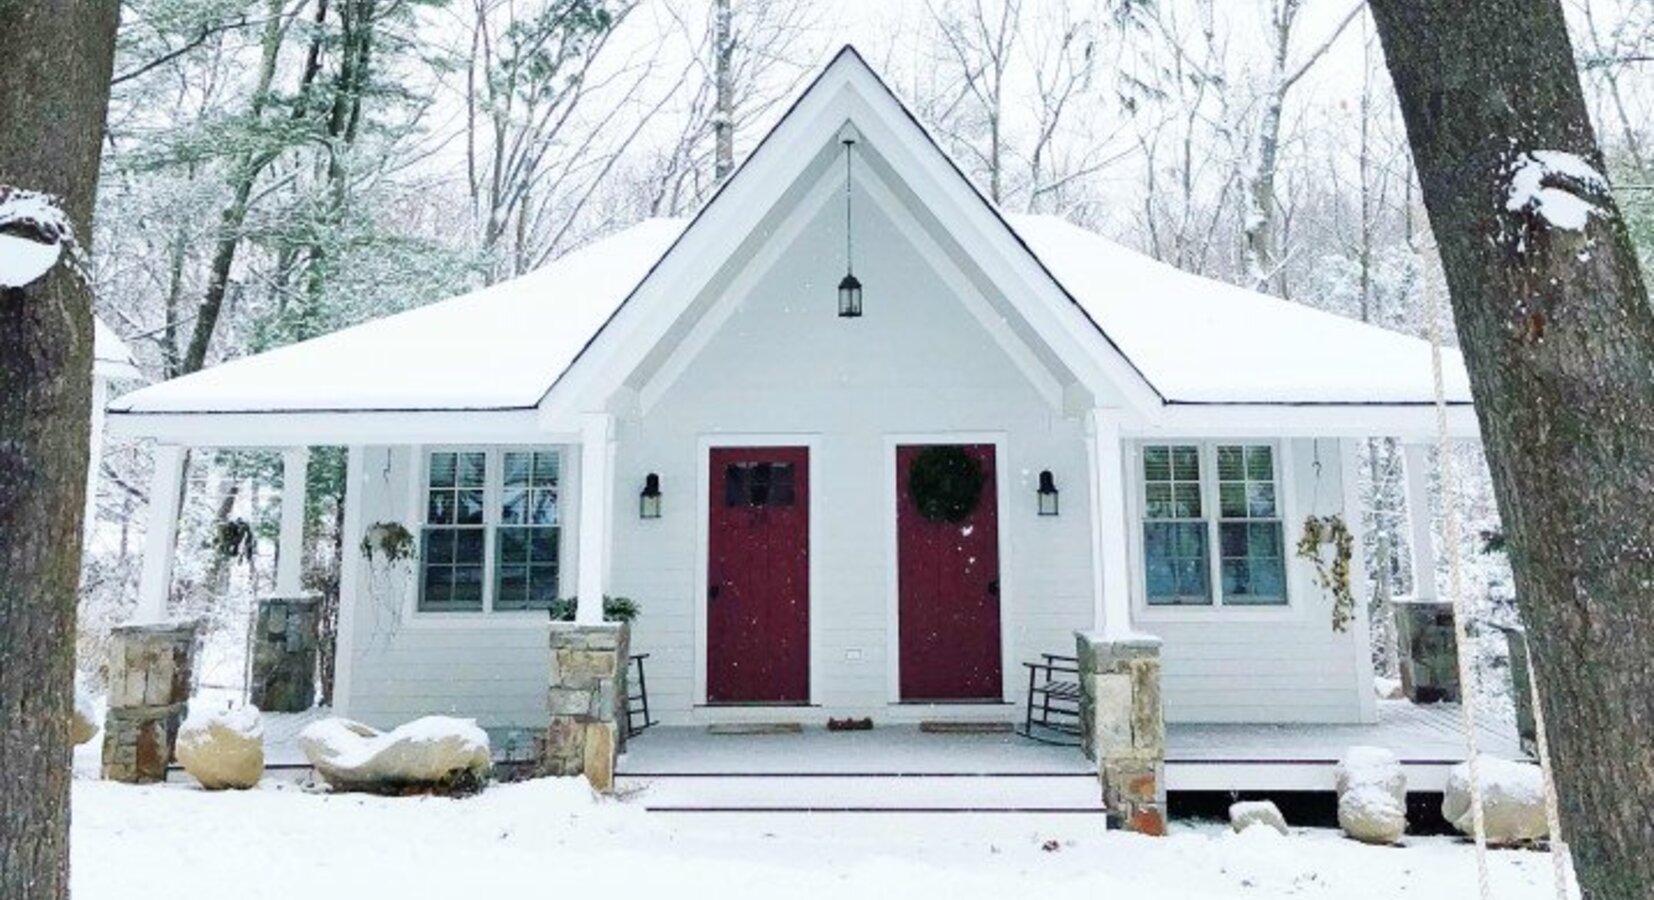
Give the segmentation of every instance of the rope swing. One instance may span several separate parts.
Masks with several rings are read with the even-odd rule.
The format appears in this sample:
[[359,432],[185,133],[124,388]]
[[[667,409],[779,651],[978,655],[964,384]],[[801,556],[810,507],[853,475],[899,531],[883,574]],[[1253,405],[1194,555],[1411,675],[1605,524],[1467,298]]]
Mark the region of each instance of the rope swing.
[[[1443,528],[1448,558],[1450,596],[1452,601],[1463,727],[1468,755],[1467,763],[1480,900],[1492,900],[1493,895],[1488,866],[1484,811],[1480,784],[1479,751],[1476,724],[1475,674],[1468,641],[1466,603],[1464,599],[1459,521],[1455,499],[1459,485],[1450,452],[1442,357],[1442,337],[1440,301],[1428,262],[1436,250],[1433,242],[1417,251],[1424,269],[1423,286],[1428,302],[1428,321],[1436,421],[1438,466],[1443,495]],[[1557,900],[1570,900],[1567,847],[1561,837],[1560,818],[1537,679],[1530,651],[1526,660],[1535,725]]]

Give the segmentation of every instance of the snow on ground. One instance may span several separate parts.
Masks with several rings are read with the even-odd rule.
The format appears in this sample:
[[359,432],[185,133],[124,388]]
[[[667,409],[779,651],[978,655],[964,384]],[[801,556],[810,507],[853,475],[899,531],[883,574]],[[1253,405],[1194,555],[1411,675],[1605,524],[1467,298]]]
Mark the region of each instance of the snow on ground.
[[[448,898],[507,892],[555,896],[684,897],[930,897],[965,898],[1138,896],[1159,898],[1406,897],[1412,900],[1459,900],[1476,895],[1474,860],[1469,846],[1447,838],[1409,838],[1404,849],[1361,846],[1327,830],[1306,830],[1287,838],[1257,827],[1237,836],[1221,825],[1179,825],[1163,840],[1104,830],[1101,818],[1093,815],[829,814],[645,814],[636,804],[595,799],[580,779],[546,779],[494,787],[469,799],[391,798],[315,793],[275,780],[244,793],[209,793],[181,783],[143,788],[79,779],[73,789],[73,889],[78,900],[139,896],[249,900],[347,897]],[[1498,851],[1491,854],[1495,893],[1504,900],[1552,897],[1550,862],[1542,852]]]

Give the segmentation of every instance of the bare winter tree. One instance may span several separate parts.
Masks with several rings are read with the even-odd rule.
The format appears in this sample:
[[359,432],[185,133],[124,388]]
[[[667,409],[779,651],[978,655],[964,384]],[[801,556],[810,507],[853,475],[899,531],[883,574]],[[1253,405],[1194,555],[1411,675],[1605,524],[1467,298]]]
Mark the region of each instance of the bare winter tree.
[[1245,211],[1242,230],[1243,271],[1251,288],[1284,295],[1283,264],[1277,238],[1279,207],[1276,182],[1281,142],[1283,112],[1288,94],[1324,55],[1363,8],[1364,3],[1355,2],[1330,32],[1298,61],[1292,61],[1292,39],[1306,0],[1271,0],[1269,30],[1269,67],[1261,94],[1250,164],[1245,177]]
[[1511,558],[1519,604],[1535,659],[1567,838],[1586,897],[1610,900],[1646,898],[1654,875],[1654,701],[1654,493],[1654,377],[1654,317],[1627,230],[1606,178],[1558,0],[1373,0],[1372,9],[1398,95],[1450,293]]
[[0,897],[51,900],[68,897],[69,722],[73,696],[75,600],[80,561],[89,426],[92,347],[91,296],[79,260],[84,250],[74,236],[89,238],[119,15],[118,0],[0,0],[0,168],[0,760]]

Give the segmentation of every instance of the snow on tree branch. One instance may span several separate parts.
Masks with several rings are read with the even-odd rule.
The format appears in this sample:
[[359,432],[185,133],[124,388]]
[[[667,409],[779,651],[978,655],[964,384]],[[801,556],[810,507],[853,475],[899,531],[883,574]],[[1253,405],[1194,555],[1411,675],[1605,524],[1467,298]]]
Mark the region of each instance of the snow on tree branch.
[[1554,228],[1576,231],[1584,230],[1590,216],[1605,214],[1594,198],[1605,195],[1609,189],[1607,179],[1582,158],[1572,153],[1554,150],[1535,150],[1518,154],[1512,162],[1505,209],[1512,212],[1527,212],[1539,216]]
[[62,260],[67,249],[70,267],[78,272],[78,246],[72,225],[58,198],[49,194],[0,185],[0,289],[23,288],[44,277]]

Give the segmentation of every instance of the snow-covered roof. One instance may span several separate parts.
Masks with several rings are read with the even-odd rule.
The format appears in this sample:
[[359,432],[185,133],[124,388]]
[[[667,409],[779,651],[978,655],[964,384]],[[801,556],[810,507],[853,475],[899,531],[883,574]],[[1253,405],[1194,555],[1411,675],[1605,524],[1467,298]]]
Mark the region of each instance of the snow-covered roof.
[[[1180,270],[1053,216],[1009,216],[1013,230],[1168,403],[1346,404],[1422,404],[1435,402],[1430,347],[1424,340]],[[1457,349],[1443,351],[1444,394],[1450,403],[1468,403],[1471,397],[1462,358]]]
[[[1425,421],[1404,409],[1434,402],[1430,351],[1427,342],[1175,269],[1056,218],[1006,216],[980,195],[860,56],[848,47],[836,57],[693,221],[649,219],[521,277],[472,293],[142,389],[111,404],[115,422],[142,414],[388,413],[392,415],[494,411],[513,417],[536,411],[560,422],[569,402],[599,405],[639,359],[668,338],[668,324],[687,311],[698,288],[762,223],[758,217],[803,176],[822,146],[834,146],[847,120],[920,203],[930,204],[964,255],[988,268],[982,270],[1046,345],[1093,393],[1111,383],[1142,416],[1190,424],[1271,427],[1286,415],[1268,407],[1382,408],[1405,413],[1410,428]],[[1461,407],[1471,400],[1461,357],[1450,350],[1443,357],[1446,399]],[[1171,408],[1203,410],[1198,424]],[[1363,410],[1345,424],[1375,425]],[[133,433],[162,433],[158,425]]]
[[[496,410],[533,408],[681,232],[683,219],[651,219],[589,245],[526,275],[481,290],[276,350],[234,361],[126,395],[112,405],[113,412],[234,412]],[[1010,216],[1007,221],[1029,249],[1167,402],[1187,404],[1422,404],[1434,402],[1429,345],[1420,339],[1178,270],[1053,216]],[[1450,403],[1470,401],[1461,356],[1449,349],[1444,352],[1445,387]]]
[[94,316],[94,376],[115,379],[143,380],[144,376],[137,367],[131,351],[116,333],[100,319]]
[[109,409],[116,413],[491,410],[532,408],[682,230],[683,220],[653,218],[590,244],[525,275],[466,294],[257,355],[238,359],[120,397]]

